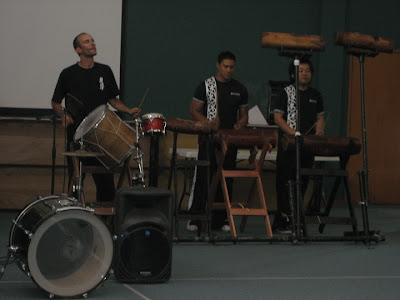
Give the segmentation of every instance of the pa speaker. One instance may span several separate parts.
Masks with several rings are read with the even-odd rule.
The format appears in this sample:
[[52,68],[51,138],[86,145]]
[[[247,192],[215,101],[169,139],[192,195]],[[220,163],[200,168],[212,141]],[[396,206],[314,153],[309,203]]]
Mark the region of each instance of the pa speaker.
[[114,274],[117,280],[128,283],[153,283],[167,281],[171,275],[172,243],[172,219],[173,215],[172,194],[169,190],[153,187],[133,187],[119,189],[116,194],[116,200],[114,224],[116,238],[114,264]]

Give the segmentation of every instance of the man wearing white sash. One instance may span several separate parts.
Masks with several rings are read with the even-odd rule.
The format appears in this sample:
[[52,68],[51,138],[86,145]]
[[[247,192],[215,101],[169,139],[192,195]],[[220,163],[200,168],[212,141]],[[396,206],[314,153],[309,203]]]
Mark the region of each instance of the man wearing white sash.
[[[226,51],[219,54],[216,65],[217,69],[217,75],[207,79],[199,84],[194,94],[190,109],[191,117],[193,121],[207,121],[212,123],[216,123],[219,129],[240,129],[245,127],[248,122],[248,93],[246,87],[232,77],[234,73],[236,64],[236,58],[231,52]],[[205,182],[204,168],[197,168],[195,178],[189,203],[191,213],[204,211],[206,196],[204,193],[204,184],[211,184]],[[227,219],[226,211],[213,211],[211,228],[216,230],[230,231]],[[211,176],[216,171],[216,163],[214,149],[212,142],[209,147],[205,147],[204,141],[199,141],[199,160],[205,155],[206,151],[209,151]],[[236,166],[236,161],[237,149],[229,148],[224,164],[224,169],[234,169]],[[187,225],[187,230],[192,231],[197,231],[199,225],[199,221],[190,221]],[[223,202],[223,196],[220,187],[218,187],[215,202]],[[232,192],[232,179],[229,183],[227,181],[229,194]]]
[[[313,72],[313,67],[311,61],[304,60],[299,63],[299,86],[300,108],[300,128],[296,128],[297,115],[296,100],[296,90],[294,85],[295,73],[295,68],[292,62],[289,67],[289,74],[292,84],[284,88],[278,95],[272,105],[274,113],[274,123],[279,126],[276,182],[277,196],[277,209],[272,227],[274,231],[285,233],[291,233],[291,228],[290,215],[292,214],[288,194],[288,181],[296,179],[296,152],[285,152],[282,148],[281,138],[283,134],[294,135],[297,133],[303,134],[308,134],[323,135],[324,125],[324,115],[323,100],[320,92],[310,86]],[[301,168],[312,168],[314,161],[314,156],[306,153],[302,153],[301,160]],[[302,177],[302,193],[304,194],[307,187],[308,177]]]

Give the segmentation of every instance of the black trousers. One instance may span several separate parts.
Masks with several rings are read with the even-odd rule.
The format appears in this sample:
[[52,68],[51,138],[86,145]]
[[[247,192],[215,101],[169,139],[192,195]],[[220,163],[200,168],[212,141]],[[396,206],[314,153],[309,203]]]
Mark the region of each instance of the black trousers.
[[[207,156],[207,151],[210,162],[210,166],[209,183],[206,179],[206,175],[207,169],[204,167],[197,167],[196,179],[192,205],[189,211],[195,213],[204,212],[207,204],[206,185],[211,185],[211,180],[217,169],[217,165],[215,153],[215,148],[216,146],[213,141],[209,141],[209,145],[204,139],[199,139],[199,146],[198,159],[203,161]],[[236,169],[236,165],[237,149],[232,147],[228,149],[223,166],[224,170],[232,170]],[[223,226],[227,219],[226,210],[214,210],[212,216],[212,228],[219,228]],[[215,197],[215,202],[219,203],[223,203],[224,201],[221,184],[218,185]],[[232,198],[233,178],[226,179],[229,197]]]
[[[288,181],[291,180],[296,183],[296,151],[284,151],[279,143],[278,147],[276,171],[276,180],[277,202],[277,210],[275,216],[277,219],[283,214],[287,215],[291,215],[292,213],[289,200],[289,194]],[[301,168],[312,168],[314,163],[314,155],[306,154],[301,152],[301,163],[300,161]],[[308,183],[308,176],[301,176],[301,187],[302,195],[304,196]]]

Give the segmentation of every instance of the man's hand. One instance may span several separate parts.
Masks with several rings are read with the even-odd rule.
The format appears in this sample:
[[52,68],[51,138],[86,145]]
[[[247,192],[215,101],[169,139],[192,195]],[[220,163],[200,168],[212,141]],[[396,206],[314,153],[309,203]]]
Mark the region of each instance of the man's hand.
[[218,130],[220,126],[220,121],[218,117],[217,116],[214,120],[210,121],[211,124],[213,129]]
[[137,107],[133,107],[135,108],[129,108],[127,112],[129,114],[136,118],[137,117],[139,117],[141,113],[141,109]]
[[65,128],[74,123],[74,121],[70,115],[65,113],[63,114],[62,115],[62,126]]

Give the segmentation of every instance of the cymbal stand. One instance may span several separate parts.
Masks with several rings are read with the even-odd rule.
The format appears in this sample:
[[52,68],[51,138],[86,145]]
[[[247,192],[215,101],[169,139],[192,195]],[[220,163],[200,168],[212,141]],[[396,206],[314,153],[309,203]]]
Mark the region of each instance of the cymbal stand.
[[368,211],[369,195],[369,182],[368,177],[369,177],[367,149],[367,141],[366,118],[366,114],[365,95],[364,91],[365,87],[364,82],[364,63],[366,57],[374,57],[379,54],[379,51],[375,50],[376,51],[370,50],[351,47],[347,50],[348,54],[356,56],[359,58],[360,68],[360,81],[361,103],[362,135],[363,165],[363,169],[357,172],[359,176],[360,191],[361,201],[359,204],[361,205],[363,220],[363,226],[366,245],[370,243],[370,236]]
[[53,125],[53,133],[52,150],[52,154],[51,181],[51,195],[54,195],[55,177],[55,169],[56,151],[56,129],[57,119],[57,115],[55,112],[52,117]]
[[141,186],[145,187],[145,178],[143,164],[143,152],[140,146],[139,141],[140,138],[139,129],[141,123],[141,119],[136,117],[135,121],[136,137],[136,141],[134,144],[136,148],[136,156],[134,156],[134,158],[138,165],[139,172],[138,174],[134,173],[133,172],[132,177],[131,181],[133,186]]
[[[79,204],[82,204],[83,183],[82,180],[83,180],[82,175],[83,164],[82,161],[82,157],[79,157],[79,170],[78,181],[78,185],[74,187],[74,191],[77,192],[77,199]],[[79,141],[80,146],[80,150],[84,150],[84,148],[83,135]]]
[[301,50],[287,49],[283,48],[279,50],[279,55],[288,57],[293,59],[293,63],[295,67],[295,79],[296,101],[296,108],[297,112],[296,123],[296,132],[295,136],[296,148],[296,182],[295,186],[296,194],[296,211],[293,211],[293,217],[295,220],[294,237],[294,241],[295,241],[302,237],[303,234],[307,236],[306,228],[307,227],[303,226],[303,231],[301,230],[302,228],[301,224],[304,220],[304,215],[302,207],[303,202],[301,188],[301,177],[300,173],[301,163],[301,151],[300,147],[302,138],[300,132],[300,115],[301,117],[300,105],[299,88],[298,90],[299,82],[299,74],[298,76],[300,60],[308,58],[307,59],[311,56],[312,52],[311,50]]

